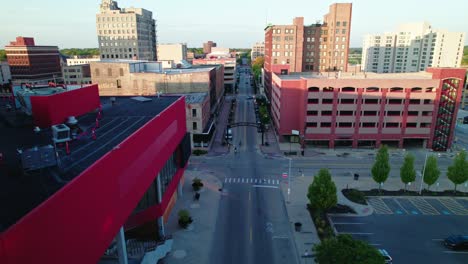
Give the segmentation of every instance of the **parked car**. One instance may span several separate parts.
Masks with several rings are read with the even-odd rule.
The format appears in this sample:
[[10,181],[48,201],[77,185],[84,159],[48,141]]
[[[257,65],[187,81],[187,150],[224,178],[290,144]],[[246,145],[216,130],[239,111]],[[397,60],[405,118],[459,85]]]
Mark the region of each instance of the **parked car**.
[[391,264],[392,262],[392,258],[385,249],[378,249],[379,253],[384,257],[385,261],[386,264]]
[[228,140],[232,140],[233,136],[232,135],[232,130],[229,128],[227,131],[226,135],[225,133],[225,138]]
[[468,235],[451,235],[444,240],[444,245],[448,248],[452,249],[453,250],[459,250],[468,249]]

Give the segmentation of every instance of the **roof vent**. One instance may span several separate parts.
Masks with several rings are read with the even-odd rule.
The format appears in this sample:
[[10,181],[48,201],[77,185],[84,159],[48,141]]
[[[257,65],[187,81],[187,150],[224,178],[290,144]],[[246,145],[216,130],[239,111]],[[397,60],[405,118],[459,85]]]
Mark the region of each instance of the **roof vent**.
[[77,124],[78,122],[78,121],[74,116],[70,116],[69,118],[68,116],[68,119],[66,123],[67,124],[72,126]]
[[37,134],[42,130],[37,126],[33,128],[35,129],[33,131]]

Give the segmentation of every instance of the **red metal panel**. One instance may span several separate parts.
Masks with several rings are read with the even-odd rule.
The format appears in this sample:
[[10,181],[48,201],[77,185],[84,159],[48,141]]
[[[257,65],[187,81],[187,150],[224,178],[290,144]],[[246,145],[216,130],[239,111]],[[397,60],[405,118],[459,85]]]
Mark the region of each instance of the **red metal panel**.
[[49,127],[56,124],[64,123],[69,116],[79,116],[85,114],[98,108],[100,104],[98,88],[98,84],[95,84],[90,86],[70,91],[47,96],[32,96],[31,101],[33,116],[35,125],[42,127]]
[[[181,98],[133,134],[113,150],[108,153],[82,173],[71,182],[29,213],[0,236],[0,243],[3,243],[3,253],[0,252],[0,263],[96,263],[138,203],[140,199],[174,151],[186,133],[185,100]],[[174,192],[177,183],[172,183],[165,196],[171,196],[170,192]],[[162,206],[168,206],[166,201]]]

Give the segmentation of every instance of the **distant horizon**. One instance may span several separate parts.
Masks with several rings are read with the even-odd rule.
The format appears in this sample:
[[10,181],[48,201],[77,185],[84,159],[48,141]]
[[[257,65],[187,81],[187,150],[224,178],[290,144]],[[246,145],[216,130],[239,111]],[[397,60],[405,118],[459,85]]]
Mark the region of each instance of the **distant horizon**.
[[[329,12],[329,5],[338,1],[317,1],[297,0],[292,4],[285,5],[281,2],[274,0],[262,0],[254,1],[240,0],[234,5],[225,5],[213,0],[201,0],[188,8],[181,8],[181,3],[177,1],[156,2],[149,0],[132,1],[128,0],[117,0],[119,7],[125,8],[133,5],[152,11],[157,27],[157,42],[162,43],[187,43],[188,47],[201,47],[208,39],[216,42],[220,47],[233,48],[251,48],[254,43],[264,41],[264,29],[267,24],[282,25],[292,24],[293,17],[304,17],[305,25],[324,20],[322,16]],[[99,11],[100,0],[85,0],[67,3],[66,7],[58,0],[33,1],[26,5],[21,1],[7,1],[2,6],[3,13],[0,17],[0,24],[7,25],[0,28],[0,49],[19,36],[34,37],[38,45],[50,45],[57,46],[61,49],[74,48],[98,47],[96,28],[96,15]],[[465,15],[468,8],[468,0],[446,0],[443,5],[450,7],[450,12],[440,13],[440,7],[434,4],[421,4],[421,1],[411,0],[395,0],[384,8],[381,2],[370,0],[354,0],[353,5],[351,28],[350,46],[358,48],[362,46],[364,34],[380,34],[394,31],[399,24],[428,21],[436,29],[442,29],[454,32],[467,32],[468,22]],[[215,7],[224,12],[210,12],[210,7]],[[468,45],[468,37],[465,37],[465,45]],[[53,15],[44,17],[44,12]],[[21,17],[17,14],[21,9]]]

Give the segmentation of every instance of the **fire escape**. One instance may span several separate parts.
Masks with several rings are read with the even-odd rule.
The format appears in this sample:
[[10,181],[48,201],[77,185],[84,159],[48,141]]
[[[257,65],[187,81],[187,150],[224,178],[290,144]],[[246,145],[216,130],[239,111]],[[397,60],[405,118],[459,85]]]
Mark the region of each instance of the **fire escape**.
[[449,144],[449,140],[451,132],[451,125],[453,121],[456,103],[457,92],[458,84],[458,80],[454,79],[448,79],[444,81],[442,88],[437,116],[433,142],[433,149],[437,151],[446,151]]

